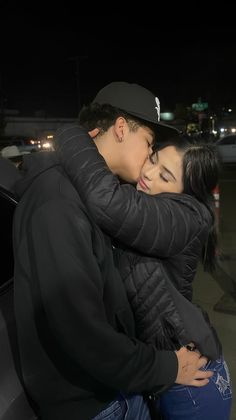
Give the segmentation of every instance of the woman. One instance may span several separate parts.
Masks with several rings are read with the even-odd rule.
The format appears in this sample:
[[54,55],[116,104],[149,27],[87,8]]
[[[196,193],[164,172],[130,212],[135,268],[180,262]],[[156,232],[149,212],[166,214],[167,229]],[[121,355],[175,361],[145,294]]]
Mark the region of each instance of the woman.
[[206,387],[198,389],[175,385],[162,394],[159,402],[164,420],[213,418],[221,420],[229,418],[232,395],[228,371],[214,330],[211,326],[206,314],[207,329],[201,311],[191,303],[192,295],[192,284],[198,263],[201,259],[205,270],[213,270],[215,263],[216,235],[212,191],[218,181],[218,159],[213,146],[192,144],[189,139],[181,135],[170,139],[163,144],[155,145],[142,170],[136,189],[129,185],[120,185],[119,180],[109,171],[104,160],[99,154],[94,143],[84,131],[78,129],[77,135],[67,139],[61,132],[57,139],[58,151],[61,161],[91,213],[100,227],[123,244],[142,253],[141,255],[120,247],[115,250],[115,258],[125,284],[128,296],[135,315],[137,331],[137,335],[141,340],[154,343],[159,349],[177,349],[184,345],[207,356],[210,360],[206,368],[215,371],[213,376]]

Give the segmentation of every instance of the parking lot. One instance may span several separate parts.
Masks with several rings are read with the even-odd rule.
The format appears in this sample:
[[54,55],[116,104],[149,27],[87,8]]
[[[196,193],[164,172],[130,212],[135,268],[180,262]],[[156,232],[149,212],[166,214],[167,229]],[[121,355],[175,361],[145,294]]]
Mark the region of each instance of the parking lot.
[[[236,221],[235,217],[236,213],[236,165],[228,165],[223,168],[219,185],[220,198],[219,217],[219,231],[220,237],[219,246],[219,250],[222,256],[219,260],[219,266],[217,271],[214,276],[204,273],[201,266],[199,266],[197,277],[194,283],[194,301],[206,309],[214,326],[215,326],[223,345],[225,358],[228,363],[234,389],[236,385],[236,294],[234,296],[234,291],[236,292]],[[236,400],[233,396],[233,407],[231,420],[236,420]]]

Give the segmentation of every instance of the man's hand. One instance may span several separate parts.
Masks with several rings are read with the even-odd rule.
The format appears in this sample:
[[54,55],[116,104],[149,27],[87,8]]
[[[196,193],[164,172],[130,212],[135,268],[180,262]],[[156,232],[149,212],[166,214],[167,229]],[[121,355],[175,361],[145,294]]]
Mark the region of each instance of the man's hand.
[[100,129],[96,128],[94,129],[89,131],[88,134],[89,134],[91,138],[95,138],[100,131]]
[[177,356],[178,360],[178,364],[179,364],[177,377],[175,382],[179,384],[185,385],[189,385],[199,387],[201,387],[208,384],[210,378],[214,372],[201,370],[199,369],[207,364],[207,360],[204,356],[200,356],[198,352],[187,350],[184,346],[180,350],[175,352]]

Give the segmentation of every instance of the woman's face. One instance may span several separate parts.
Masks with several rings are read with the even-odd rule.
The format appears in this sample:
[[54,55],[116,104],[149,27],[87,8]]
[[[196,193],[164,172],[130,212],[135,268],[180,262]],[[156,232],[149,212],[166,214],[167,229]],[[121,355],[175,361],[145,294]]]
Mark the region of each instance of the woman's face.
[[176,150],[174,146],[168,146],[150,156],[143,165],[138,182],[136,187],[137,189],[146,193],[152,195],[158,194],[164,192],[168,192],[181,193],[183,190],[183,182],[182,180],[183,170],[182,166],[183,162],[183,154]]

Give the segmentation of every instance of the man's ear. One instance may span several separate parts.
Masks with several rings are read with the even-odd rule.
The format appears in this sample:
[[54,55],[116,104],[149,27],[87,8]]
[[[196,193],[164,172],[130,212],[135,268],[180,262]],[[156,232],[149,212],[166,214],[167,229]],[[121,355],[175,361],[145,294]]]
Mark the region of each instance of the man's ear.
[[126,124],[127,124],[125,119],[122,117],[118,117],[115,122],[114,127],[114,131],[116,135],[116,137],[118,142],[122,142],[123,140],[125,128]]
[[95,138],[97,136],[100,131],[98,128],[96,128],[92,130],[87,133],[89,134],[91,138]]

